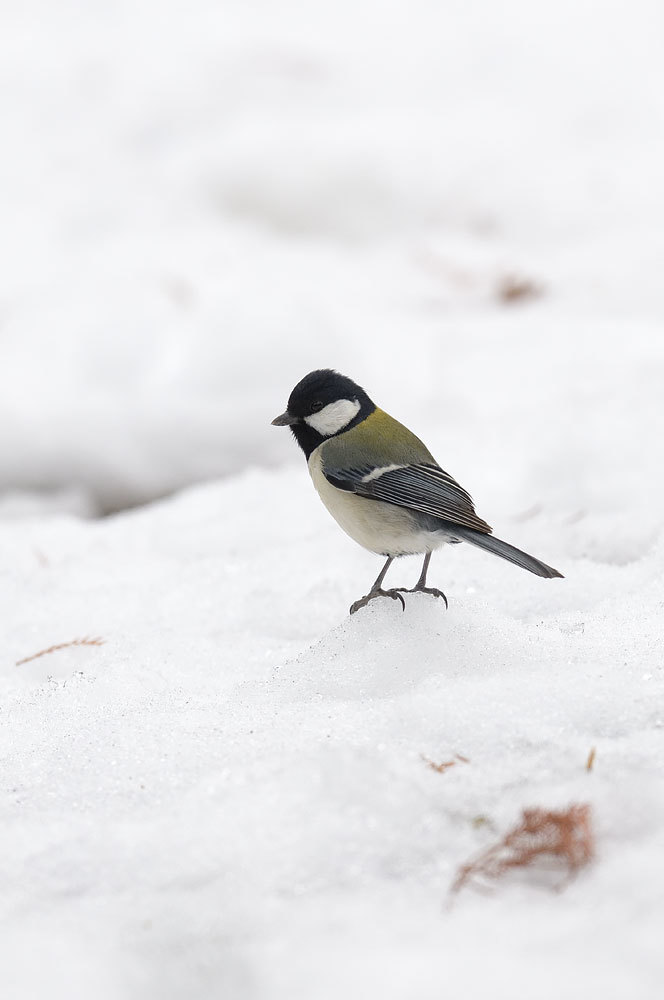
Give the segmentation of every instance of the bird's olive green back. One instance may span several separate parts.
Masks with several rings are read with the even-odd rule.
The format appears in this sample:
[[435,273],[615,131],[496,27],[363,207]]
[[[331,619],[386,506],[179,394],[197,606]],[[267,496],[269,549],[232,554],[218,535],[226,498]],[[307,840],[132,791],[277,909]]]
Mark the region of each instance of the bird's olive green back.
[[437,463],[422,441],[404,426],[381,409],[376,408],[369,416],[347,432],[342,432],[321,444],[321,454],[324,468],[349,469],[369,466],[380,467],[395,464]]

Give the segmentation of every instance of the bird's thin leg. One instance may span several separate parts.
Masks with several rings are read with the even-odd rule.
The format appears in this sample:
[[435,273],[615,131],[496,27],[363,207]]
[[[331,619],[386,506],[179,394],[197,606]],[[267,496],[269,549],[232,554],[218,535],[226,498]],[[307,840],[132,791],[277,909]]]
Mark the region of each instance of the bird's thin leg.
[[370,592],[372,593],[380,590],[382,583],[389,568],[393,560],[393,557],[388,557],[382,569],[372,587]]
[[382,589],[382,583],[394,557],[388,557],[382,569],[368,594],[351,605],[350,614],[353,614],[361,608],[365,606],[374,598],[384,596],[401,601],[402,606],[402,610],[405,610],[405,601],[397,589],[385,590]]
[[431,557],[431,552],[427,552],[425,556],[420,576],[415,586],[414,590],[423,590],[426,586],[426,578]]
[[448,601],[446,595],[440,590],[436,588],[430,588],[426,586],[426,579],[429,565],[432,553],[428,552],[425,556],[420,576],[414,588],[410,589],[404,588],[398,588],[405,593],[424,593],[429,594],[435,597],[439,597],[444,600],[446,608],[448,608]]

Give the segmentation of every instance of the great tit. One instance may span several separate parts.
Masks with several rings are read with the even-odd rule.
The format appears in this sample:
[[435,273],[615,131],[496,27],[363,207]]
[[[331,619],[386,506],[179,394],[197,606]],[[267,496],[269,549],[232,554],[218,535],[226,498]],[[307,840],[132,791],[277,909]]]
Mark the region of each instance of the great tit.
[[[350,606],[351,615],[378,596],[399,600],[405,610],[404,593],[425,593],[448,600],[443,592],[425,585],[431,553],[446,543],[469,542],[544,578],[562,577],[562,573],[491,534],[492,528],[476,514],[471,496],[437,463],[423,442],[403,425],[376,406],[363,389],[350,379],[328,368],[309,373],[292,390],[286,411],[271,422],[277,426],[289,426],[307,459],[310,474],[320,498],[344,531],[363,547],[387,559],[369,593]],[[414,588],[381,588],[390,564],[397,556],[424,554],[423,570]]]

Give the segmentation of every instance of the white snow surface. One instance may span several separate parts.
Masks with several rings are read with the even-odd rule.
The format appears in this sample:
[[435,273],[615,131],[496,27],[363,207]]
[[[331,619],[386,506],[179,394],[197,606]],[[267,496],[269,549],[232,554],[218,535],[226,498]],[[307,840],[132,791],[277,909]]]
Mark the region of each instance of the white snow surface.
[[[344,538],[316,500],[305,470],[252,471],[131,513],[92,523],[63,516],[6,524],[0,531],[4,620],[2,724],[2,970],[18,997],[417,997],[658,997],[662,980],[662,759],[664,678],[661,659],[664,534],[630,561],[582,553],[560,509],[509,525],[509,537],[565,569],[565,581],[543,581],[467,546],[449,547],[433,558],[431,580],[448,590],[450,611],[430,597],[407,597],[406,611],[386,599],[348,618],[348,603],[367,590],[379,562]],[[566,807],[574,801],[592,805],[598,858],[560,893],[536,871],[499,885],[490,897],[467,888],[450,908],[448,889],[458,866],[516,823],[524,806]],[[70,647],[17,666],[13,663],[60,641],[102,637],[104,646]],[[393,582],[413,583],[419,565],[407,558],[390,569]],[[421,759],[450,760],[457,753],[469,760],[439,775]],[[619,537],[623,518],[615,515],[610,530]],[[597,748],[594,769],[585,769],[591,747]]]
[[[664,609],[664,238],[664,71],[661,6],[652,0],[547,3],[375,2],[89,2],[4,4],[1,16],[0,299],[0,748],[0,996],[5,1000],[179,1000],[219,996],[230,1000],[659,998],[664,988],[664,686],[662,620]],[[379,404],[409,425],[470,492],[497,534],[561,569],[565,580],[543,581],[463,544],[433,557],[428,582],[447,591],[451,608],[424,595],[374,603],[350,619],[347,606],[367,591],[381,564],[345,537],[320,505],[289,431],[268,426],[302,374],[330,364],[362,383]],[[504,879],[488,895],[467,887],[451,904],[448,890],[459,866],[515,825],[526,806],[565,808],[576,801],[591,805],[597,858],[561,891],[539,870]],[[507,277],[529,280],[540,294],[508,305],[498,292]],[[392,566],[387,583],[413,585],[420,563],[408,558]],[[87,637],[104,644],[68,646],[19,663],[51,647]],[[148,501],[145,507],[96,520],[96,514]],[[442,775],[425,764],[465,757]]]

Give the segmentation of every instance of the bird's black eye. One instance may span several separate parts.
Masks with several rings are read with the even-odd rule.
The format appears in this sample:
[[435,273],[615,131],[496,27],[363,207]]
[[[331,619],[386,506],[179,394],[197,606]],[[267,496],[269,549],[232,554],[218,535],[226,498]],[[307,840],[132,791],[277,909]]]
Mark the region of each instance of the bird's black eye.
[[323,401],[317,400],[311,404],[311,412],[314,413],[320,411],[323,407]]

